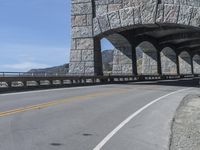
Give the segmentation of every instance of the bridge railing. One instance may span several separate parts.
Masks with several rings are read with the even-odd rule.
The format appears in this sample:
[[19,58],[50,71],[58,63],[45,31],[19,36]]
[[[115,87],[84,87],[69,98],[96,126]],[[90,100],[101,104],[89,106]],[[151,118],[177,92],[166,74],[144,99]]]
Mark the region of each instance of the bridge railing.
[[86,75],[80,74],[63,74],[55,73],[35,72],[36,73],[28,72],[0,72],[0,91],[7,89],[20,88],[41,87],[48,87],[46,86],[52,87],[57,86],[55,87],[62,86],[73,86],[78,85],[99,84],[103,84],[127,82],[146,81],[159,80],[174,79],[187,78],[200,77],[198,74],[194,75],[189,74],[187,75],[139,75],[135,76],[131,74],[105,74],[101,76]]

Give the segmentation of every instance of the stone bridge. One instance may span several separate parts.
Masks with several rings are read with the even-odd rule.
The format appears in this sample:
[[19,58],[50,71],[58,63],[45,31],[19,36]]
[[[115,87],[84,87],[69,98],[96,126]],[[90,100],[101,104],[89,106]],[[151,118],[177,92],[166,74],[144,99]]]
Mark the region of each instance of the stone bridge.
[[[113,45],[115,47],[113,65],[113,74],[154,75],[200,74],[200,2],[199,0],[72,0],[72,38],[70,58],[70,74],[97,75],[102,75],[102,64],[100,40],[104,38],[108,39]],[[141,51],[142,57],[140,61],[138,60],[137,51]]]

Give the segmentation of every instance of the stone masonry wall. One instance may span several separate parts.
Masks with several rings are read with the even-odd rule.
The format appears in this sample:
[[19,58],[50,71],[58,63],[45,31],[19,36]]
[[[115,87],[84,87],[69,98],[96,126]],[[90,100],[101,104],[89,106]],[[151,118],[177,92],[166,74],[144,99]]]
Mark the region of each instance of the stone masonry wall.
[[133,64],[132,51],[133,53],[132,47],[128,40],[126,38],[119,34],[112,34],[106,37],[113,45],[115,47],[113,57],[113,69],[112,73],[116,75],[121,75],[119,74],[128,75],[133,74]]
[[161,52],[161,62],[162,74],[172,75],[176,75],[177,73],[177,67],[176,54],[171,48],[168,47],[164,48]]
[[149,52],[143,52],[142,63],[142,74],[145,75],[157,75],[158,73],[157,57],[157,53],[152,51],[147,51]]
[[98,35],[111,30],[120,30],[128,28],[137,24],[144,24],[167,23],[171,23],[187,25],[198,27],[200,26],[200,0],[96,0],[95,3],[96,11],[94,21],[94,36]]
[[87,74],[94,73],[94,49],[95,43],[93,36],[93,21],[92,23],[93,17],[93,11],[92,4],[91,0],[72,0],[72,11],[71,15],[72,23],[72,39],[70,55],[70,61],[69,72],[72,74]]
[[114,49],[113,65],[113,69],[112,73],[115,75],[131,75],[133,74],[132,61],[132,51],[131,47],[124,48],[124,47],[122,48]]
[[[141,70],[141,74],[146,75],[157,75],[158,73],[158,68],[157,57],[158,59],[157,54],[157,49],[149,42],[145,41],[141,43],[137,46],[136,50],[137,49],[140,49],[142,53],[142,61]],[[140,73],[139,71],[138,73]]]
[[193,64],[194,74],[200,74],[200,55],[195,55],[193,58]]
[[[134,25],[143,24],[168,23],[187,25],[191,26],[200,27],[200,0],[71,0],[72,4],[72,40],[70,56],[70,61],[69,72],[72,74],[77,74],[92,75],[101,73],[101,62],[99,37],[104,37],[111,33],[116,33],[122,30],[126,30],[133,27]],[[154,75],[155,71],[146,71],[149,69],[156,70],[156,61],[150,61],[150,57],[151,53],[146,54],[148,55],[143,54],[146,59],[142,64],[151,64],[153,68],[148,68],[149,65],[142,65],[147,67],[142,72],[149,72]],[[123,49],[120,46],[120,50],[118,47],[117,49],[123,52],[127,47]],[[125,71],[129,68],[128,73],[131,68],[130,67],[126,67]],[[126,62],[128,62],[130,57],[127,57]],[[125,63],[129,66],[131,64]],[[156,56],[152,56],[153,59]],[[123,72],[123,69],[120,71]],[[148,63],[150,62],[154,64]],[[126,54],[123,55],[127,56]]]
[[179,56],[179,66],[180,74],[191,74],[192,72],[192,67],[191,66],[192,64],[190,55],[186,52],[182,52]]

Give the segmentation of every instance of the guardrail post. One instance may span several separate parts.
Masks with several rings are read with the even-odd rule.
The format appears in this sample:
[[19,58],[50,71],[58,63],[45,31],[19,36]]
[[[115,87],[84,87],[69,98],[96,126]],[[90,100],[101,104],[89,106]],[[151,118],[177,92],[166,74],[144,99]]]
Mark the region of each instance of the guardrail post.
[[6,82],[8,87],[8,88],[12,88],[12,82]]
[[162,75],[161,78],[162,80],[167,79],[168,79],[168,76],[166,75]]
[[78,80],[76,79],[74,79],[73,82],[74,84],[78,84]]
[[73,80],[70,80],[70,84],[74,85],[73,84]]
[[85,85],[87,83],[87,79],[83,79]]
[[23,81],[22,84],[23,82],[23,87],[26,87],[27,85],[27,81]]
[[63,86],[63,80],[60,80],[60,86]]
[[37,85],[40,86],[40,81],[36,81]]
[[50,86],[53,86],[54,84],[53,80],[49,80],[50,84]]
[[95,84],[96,83],[96,79],[94,78],[92,78],[92,83]]
[[110,77],[110,82],[113,83],[114,81],[114,80],[110,75],[109,79]]
[[80,84],[81,82],[81,80],[79,79],[75,81],[77,82],[75,83]]

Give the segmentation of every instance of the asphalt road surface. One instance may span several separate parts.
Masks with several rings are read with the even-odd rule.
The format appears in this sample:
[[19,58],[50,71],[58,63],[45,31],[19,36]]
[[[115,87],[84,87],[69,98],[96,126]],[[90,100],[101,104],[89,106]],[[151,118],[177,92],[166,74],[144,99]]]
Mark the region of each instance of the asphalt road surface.
[[167,150],[169,145],[170,129],[172,120],[177,107],[182,99],[187,95],[195,93],[199,94],[199,88],[197,88],[197,80],[180,80],[182,81],[145,82],[121,84],[70,88],[16,93],[0,94],[0,150],[101,150]]

